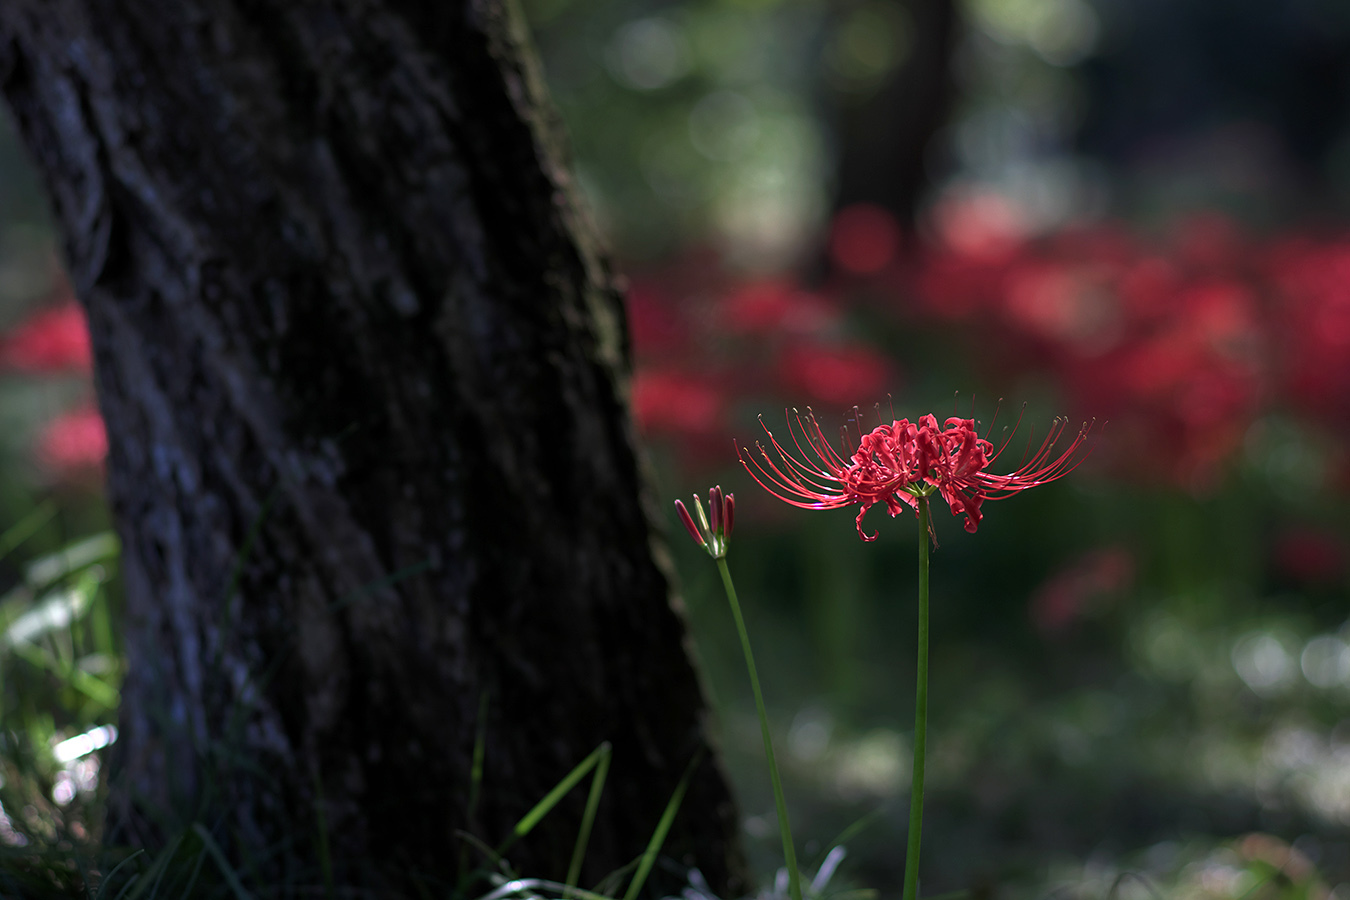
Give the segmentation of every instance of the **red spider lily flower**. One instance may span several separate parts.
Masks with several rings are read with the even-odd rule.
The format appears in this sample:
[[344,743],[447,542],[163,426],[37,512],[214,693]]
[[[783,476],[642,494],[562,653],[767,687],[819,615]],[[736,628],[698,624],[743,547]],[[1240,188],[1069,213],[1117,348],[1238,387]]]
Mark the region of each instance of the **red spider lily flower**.
[[918,499],[936,492],[946,501],[953,515],[966,515],[965,530],[974,533],[983,517],[981,507],[985,500],[1005,498],[1025,489],[1055,480],[1075,469],[1086,455],[1077,455],[1093,426],[1084,423],[1067,448],[1056,455],[1055,448],[1068,422],[1057,418],[1039,447],[1013,472],[1001,476],[985,470],[1011,442],[1012,433],[997,450],[976,432],[974,419],[949,418],[941,427],[931,413],[912,424],[907,418],[880,425],[858,439],[857,449],[849,454],[847,439],[842,456],[831,447],[809,408],[805,417],[795,412],[787,418],[791,441],[801,458],[791,453],[763,426],[780,461],[775,462],[761,444],[756,444],[761,460],[738,446],[738,456],[752,478],[773,495],[790,504],[807,509],[829,509],[860,505],[855,527],[863,541],[875,541],[878,534],[866,535],[861,524],[870,507],[882,503],[893,518],[907,505],[917,511]]
[[694,507],[698,517],[698,525],[680,499],[674,502],[683,525],[697,544],[703,547],[715,559],[726,557],[728,540],[734,523],[734,494],[724,493],[719,485],[709,490],[708,502],[711,515],[711,523],[705,514],[698,496],[694,495]]

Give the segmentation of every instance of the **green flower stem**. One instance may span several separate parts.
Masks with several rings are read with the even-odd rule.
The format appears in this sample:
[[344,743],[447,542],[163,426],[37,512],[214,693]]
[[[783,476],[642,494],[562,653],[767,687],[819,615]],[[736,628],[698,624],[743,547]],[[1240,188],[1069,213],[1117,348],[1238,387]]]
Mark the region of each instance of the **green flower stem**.
[[923,807],[928,695],[929,593],[929,566],[930,512],[926,497],[918,497],[919,525],[919,603],[916,696],[913,761],[911,788],[911,805],[902,900],[916,900],[918,889],[918,867]]
[[740,638],[760,721],[764,746],[773,788],[789,883],[790,900],[803,900],[795,852],[782,785],[772,745],[769,724],[750,644],[732,579],[725,558],[716,558],[717,562]]

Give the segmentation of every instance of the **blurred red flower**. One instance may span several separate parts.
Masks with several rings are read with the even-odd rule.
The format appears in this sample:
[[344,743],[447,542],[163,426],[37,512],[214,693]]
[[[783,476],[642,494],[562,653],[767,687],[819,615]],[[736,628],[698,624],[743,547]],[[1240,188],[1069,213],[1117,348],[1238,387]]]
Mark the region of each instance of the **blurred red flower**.
[[91,369],[92,358],[87,323],[82,309],[74,301],[38,311],[0,338],[0,367],[31,373],[51,373],[65,371],[87,372]]
[[837,324],[839,314],[825,299],[789,281],[780,279],[765,279],[751,282],[729,290],[719,304],[717,315],[719,326],[727,332],[738,334],[816,334]]
[[1006,197],[998,192],[974,186],[958,186],[947,191],[935,205],[931,212],[932,225],[938,239],[945,247],[958,254],[975,260],[992,261],[1005,258],[1017,252],[1029,225],[1023,212]]
[[[1048,376],[1065,390],[1075,408],[1111,419],[1117,435],[1109,460],[1134,474],[1174,481],[1194,490],[1209,485],[1270,397],[1274,361],[1270,353],[1280,321],[1263,306],[1266,288],[1256,275],[1261,265],[1251,246],[1227,219],[1193,218],[1179,228],[1175,244],[1164,253],[1149,249],[1117,227],[1069,228],[1037,240],[1011,243],[1002,255],[954,253],[950,241],[920,258],[913,283],[928,311],[971,331],[965,342],[975,344],[1001,380],[1023,376]],[[1329,372],[1346,370],[1317,353],[1321,392],[1337,393]]]
[[848,206],[837,213],[831,225],[829,237],[829,256],[834,265],[844,272],[855,275],[869,275],[882,271],[896,259],[901,246],[901,229],[894,215],[882,207],[861,203]]
[[1336,534],[1305,528],[1285,532],[1275,540],[1272,549],[1272,562],[1276,570],[1285,576],[1301,583],[1326,585],[1338,581],[1345,574],[1345,547]]
[[678,315],[675,307],[663,293],[653,286],[645,283],[635,283],[629,289],[626,295],[628,324],[636,352],[642,355],[651,355],[681,349],[685,346],[688,336],[688,328]]
[[1002,283],[1007,271],[1008,260],[979,260],[942,249],[934,248],[919,258],[917,268],[913,274],[914,290],[925,311],[944,319],[959,319],[973,317],[996,305],[1002,290]]
[[788,394],[806,395],[823,402],[843,406],[860,396],[878,396],[894,385],[893,366],[887,358],[865,345],[828,346],[814,343],[795,342],[783,351],[778,364],[777,385]]
[[1178,221],[1175,226],[1173,240],[1180,261],[1198,274],[1216,274],[1231,275],[1253,259],[1247,238],[1234,220],[1225,214],[1211,211],[1192,215]]
[[63,414],[48,422],[38,436],[35,446],[36,457],[41,464],[59,477],[75,476],[100,467],[106,458],[108,447],[105,425],[97,409],[90,405]]
[[1277,301],[1280,351],[1283,375],[1281,387],[1295,406],[1343,430],[1350,416],[1350,238],[1325,242],[1289,241],[1271,251],[1270,269]]
[[1089,551],[1043,583],[1032,596],[1030,602],[1030,614],[1036,627],[1043,632],[1052,633],[1061,631],[1085,612],[1101,596],[1127,587],[1134,576],[1135,564],[1133,555],[1122,546],[1110,546]]
[[832,224],[830,250],[837,270],[846,274],[886,274],[852,297],[842,280],[825,290],[804,287],[787,275],[738,282],[705,256],[692,255],[633,293],[631,310],[639,370],[639,419],[654,429],[676,435],[681,422],[710,438],[736,399],[780,394],[836,405],[893,389],[896,366],[887,346],[849,336],[849,302],[881,297],[880,313],[896,317],[900,334],[908,334],[917,316],[946,333],[987,380],[1061,389],[1072,409],[1112,420],[1114,436],[1102,460],[1129,477],[1167,481],[1193,491],[1210,490],[1254,423],[1268,412],[1300,414],[1316,426],[1346,436],[1350,429],[1350,235],[1286,237],[1258,242],[1223,215],[1194,216],[1175,225],[1165,242],[1149,240],[1114,223],[1069,227],[1035,237],[1014,204],[997,194],[967,186],[947,192],[931,211],[931,245],[886,263],[892,242],[884,211],[866,206],[845,208]]
[[632,403],[638,428],[645,433],[669,433],[679,435],[703,435],[721,430],[723,423],[723,396],[716,383],[712,380],[678,371],[639,371],[634,374],[632,389]]
[[1079,352],[1098,351],[1113,343],[1118,337],[1120,313],[1117,300],[1111,291],[1109,279],[1112,273],[1087,266],[1037,260],[1014,268],[1005,280],[1005,314],[1015,324],[1028,333],[1041,339],[1061,342]]

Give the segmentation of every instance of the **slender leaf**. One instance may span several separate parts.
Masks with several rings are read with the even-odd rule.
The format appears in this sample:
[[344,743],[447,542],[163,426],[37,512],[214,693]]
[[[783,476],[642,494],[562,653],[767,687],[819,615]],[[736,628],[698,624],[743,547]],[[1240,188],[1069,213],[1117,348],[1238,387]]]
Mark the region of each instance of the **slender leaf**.
[[612,755],[612,749],[609,742],[604,742],[599,749],[602,754],[597,764],[578,834],[577,840],[565,883],[570,887],[575,886],[579,879],[581,867],[588,844],[598,806],[604,787]]
[[123,900],[132,887],[144,881],[142,873],[134,873],[127,882],[112,900]]
[[197,881],[204,863],[207,853],[207,849],[204,844],[202,849],[198,854],[196,862],[190,876],[186,887],[181,895],[183,898],[189,898],[193,896],[192,891]]
[[38,531],[58,513],[57,504],[50,500],[46,500],[33,509],[18,522],[0,534],[0,559],[2,559]]
[[541,800],[517,822],[510,837],[497,849],[500,855],[518,839],[527,835],[587,773],[599,763],[600,759],[609,752],[608,743],[602,743],[569,773]]
[[[138,882],[134,891],[126,897],[126,900],[137,900],[148,888],[150,892],[147,896],[147,900],[153,900],[157,894],[159,886],[174,857],[183,843],[183,834],[174,838],[166,848],[161,851],[150,868]],[[150,877],[151,873],[155,874],[152,881]]]
[[826,845],[814,863],[814,868],[818,870],[823,864],[826,857],[837,847],[845,845],[858,835],[868,828],[883,816],[884,808],[877,808],[865,814],[846,827],[842,832]]
[[319,862],[324,882],[326,895],[331,900],[336,896],[325,812],[323,807],[324,799],[321,777],[316,767],[313,772],[313,777],[315,788],[315,808],[318,843]]
[[[861,888],[841,892],[831,895],[830,900],[877,900],[880,894],[878,890],[870,888]],[[940,900],[945,897],[949,900],[956,900],[960,897],[967,897],[971,894],[969,890],[962,890],[949,894],[937,895],[932,898],[924,898],[924,900]]]
[[114,532],[106,531],[70,544],[60,550],[37,559],[28,564],[25,569],[25,582],[35,590],[45,587],[70,574],[102,560],[114,557],[120,552],[120,543]]
[[535,878],[514,879],[501,885],[477,900],[499,900],[520,894],[531,894],[536,891],[547,890],[559,892],[565,896],[569,894],[579,900],[611,900],[600,894],[553,881]]
[[470,775],[470,787],[467,805],[467,819],[471,822],[475,812],[482,783],[486,738],[487,716],[489,692],[485,689],[481,694],[475,730],[475,738]]
[[67,627],[82,616],[92,600],[96,583],[89,583],[82,579],[80,583],[69,588],[51,592],[42,598],[35,606],[13,619],[0,635],[0,650],[22,643],[30,643],[47,634]]
[[428,559],[407,566],[388,574],[352,591],[330,604],[329,611],[334,613],[352,603],[373,595],[378,591],[432,568],[432,560]]
[[211,855],[217,864],[226,880],[227,884],[238,900],[252,900],[252,896],[244,887],[240,881],[237,874],[230,865],[223,852],[211,834],[199,821],[193,824],[193,830],[203,842],[204,847]]
[[1127,870],[1119,874],[1115,879],[1108,893],[1108,898],[1115,898],[1119,896],[1122,887],[1128,880],[1133,880],[1142,885],[1149,894],[1156,900],[1161,900],[1161,895],[1148,878],[1136,872]]
[[117,644],[114,634],[108,591],[99,591],[90,611],[90,624],[94,651],[112,658],[116,658],[117,652]]
[[[465,821],[472,824],[474,819],[482,785],[485,750],[489,693],[485,688],[480,694],[478,713],[475,725],[475,735],[470,775],[469,793],[467,800]],[[456,893],[462,895],[473,874],[468,867],[468,845],[461,845],[459,863],[460,878]]]
[[821,894],[827,886],[838,867],[845,857],[847,852],[843,846],[836,846],[829,853],[824,861],[819,867],[807,890],[810,894],[817,895]]
[[144,850],[138,849],[127,857],[119,862],[113,869],[109,871],[100,886],[99,890],[95,896],[95,900],[102,897],[106,885],[110,882],[114,875],[124,867],[143,854]]
[[63,665],[49,650],[30,643],[19,643],[12,647],[13,653],[38,668],[47,669],[61,678],[70,687],[84,694],[106,709],[115,709],[120,701],[120,691],[77,667]]
[[624,900],[635,900],[650,873],[660,849],[670,829],[694,771],[703,758],[703,750],[701,746],[690,762],[666,806],[655,830],[642,857],[637,871],[624,896]]
[[[476,836],[468,832],[456,829],[454,835],[480,850],[492,866],[500,866],[504,861],[498,851]],[[489,870],[485,870],[481,867],[466,875],[462,881],[466,884],[471,883],[473,875],[477,873],[486,874]]]

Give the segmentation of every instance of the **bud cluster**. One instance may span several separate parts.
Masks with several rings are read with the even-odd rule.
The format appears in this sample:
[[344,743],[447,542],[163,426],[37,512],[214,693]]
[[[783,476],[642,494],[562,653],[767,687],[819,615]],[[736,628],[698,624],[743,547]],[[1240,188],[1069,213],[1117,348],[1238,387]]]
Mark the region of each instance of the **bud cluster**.
[[715,559],[725,558],[727,551],[728,538],[732,530],[734,515],[734,495],[730,493],[724,494],[719,485],[709,490],[708,503],[711,519],[706,515],[698,495],[693,495],[694,509],[697,515],[698,525],[680,499],[675,502],[680,519],[695,542],[704,548]]

